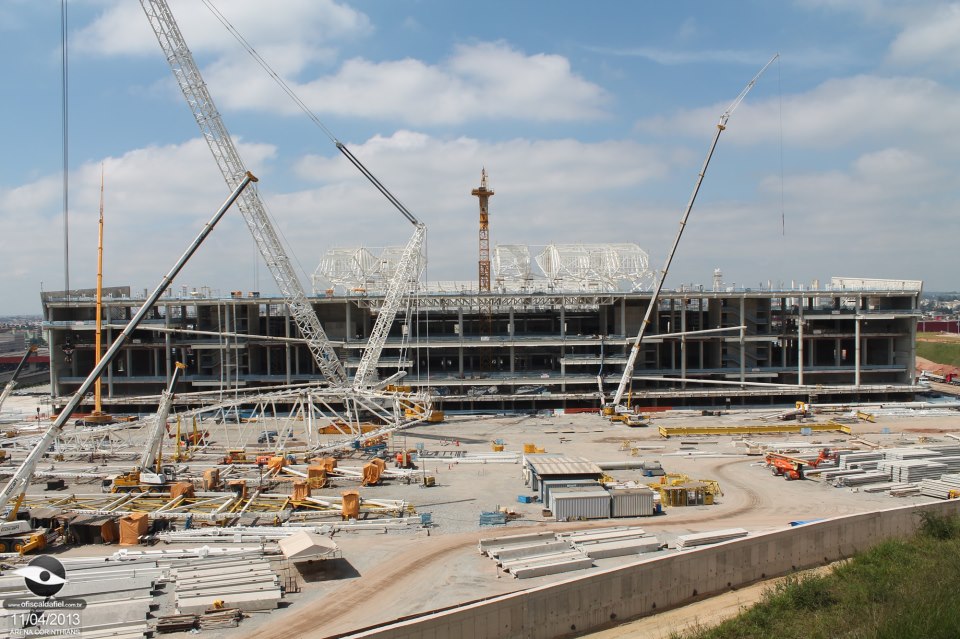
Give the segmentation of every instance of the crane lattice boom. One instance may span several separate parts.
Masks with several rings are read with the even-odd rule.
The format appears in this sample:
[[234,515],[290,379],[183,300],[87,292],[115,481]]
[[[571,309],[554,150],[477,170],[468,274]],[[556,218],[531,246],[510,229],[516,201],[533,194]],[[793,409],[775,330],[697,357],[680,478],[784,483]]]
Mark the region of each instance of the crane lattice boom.
[[[216,107],[190,51],[165,0],[141,0],[141,4],[156,35],[174,75],[228,186],[232,189],[239,184],[246,172],[244,165]],[[292,316],[324,377],[333,386],[346,386],[347,375],[342,363],[331,345],[272,225],[256,189],[250,187],[241,195],[238,205],[245,221],[290,310]]]
[[374,379],[377,364],[391,327],[404,299],[408,299],[416,284],[420,271],[421,248],[426,234],[426,226],[418,222],[414,233],[404,249],[397,270],[388,287],[384,301],[370,336],[354,378],[353,389],[360,391],[371,385]]

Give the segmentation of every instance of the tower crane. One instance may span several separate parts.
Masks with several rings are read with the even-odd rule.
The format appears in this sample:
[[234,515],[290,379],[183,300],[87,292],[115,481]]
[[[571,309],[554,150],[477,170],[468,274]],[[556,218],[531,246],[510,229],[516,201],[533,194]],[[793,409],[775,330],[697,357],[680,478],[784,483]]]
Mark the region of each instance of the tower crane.
[[729,118],[768,67],[778,58],[780,54],[775,54],[752,79],[722,114],[717,125],[717,129],[703,165],[699,173],[691,196],[681,220],[678,232],[656,284],[651,298],[640,326],[639,332],[630,352],[617,390],[613,398],[612,407],[619,406],[626,388],[631,380],[636,360],[639,353],[646,328],[649,324],[651,316],[655,310],[662,287],[699,190],[721,133],[725,130]]
[[[207,88],[169,7],[165,0],[141,0],[141,4],[183,94],[228,186],[232,189],[239,183],[246,171],[244,165]],[[244,219],[291,312],[292,316],[323,376],[333,386],[342,387],[347,385],[347,374],[306,295],[255,188],[244,191],[238,204]]]
[[489,197],[494,195],[494,191],[487,188],[487,175],[484,167],[481,174],[481,183],[479,187],[471,191],[472,195],[479,198],[480,215],[479,222],[479,266],[478,270],[479,282],[479,292],[491,292],[491,269],[489,245],[489,211],[488,207]]

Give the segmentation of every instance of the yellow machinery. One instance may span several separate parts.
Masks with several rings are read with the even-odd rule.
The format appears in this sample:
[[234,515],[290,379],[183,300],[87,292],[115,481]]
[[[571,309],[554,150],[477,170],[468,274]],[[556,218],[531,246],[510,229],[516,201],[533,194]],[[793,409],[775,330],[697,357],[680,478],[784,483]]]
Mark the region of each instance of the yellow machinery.
[[712,436],[739,435],[767,433],[800,433],[804,428],[814,432],[837,431],[847,434],[853,434],[849,426],[833,421],[823,423],[791,424],[787,423],[780,425],[767,424],[747,425],[719,426],[659,426],[658,429],[661,436],[667,438],[674,436],[707,435]]
[[175,466],[162,466],[162,442],[167,426],[167,422],[174,397],[174,391],[181,371],[185,370],[186,365],[180,362],[176,362],[170,382],[160,399],[154,425],[138,466],[131,471],[120,475],[113,479],[111,492],[124,492],[136,490],[145,491],[163,488],[177,479]]
[[0,553],[16,552],[22,555],[35,550],[43,550],[60,536],[60,530],[47,531],[42,529],[32,529],[27,521],[21,520],[16,520],[5,522],[0,522]]
[[662,505],[667,506],[713,505],[718,497],[723,495],[718,481],[711,479],[692,479],[687,475],[679,473],[669,473],[661,476],[660,482],[650,483],[646,485],[660,494]]
[[638,427],[649,426],[649,422],[644,419],[641,415],[633,413],[617,413],[610,417],[610,422],[619,422],[631,427]]
[[222,461],[225,464],[242,464],[249,463],[244,449],[230,449]]

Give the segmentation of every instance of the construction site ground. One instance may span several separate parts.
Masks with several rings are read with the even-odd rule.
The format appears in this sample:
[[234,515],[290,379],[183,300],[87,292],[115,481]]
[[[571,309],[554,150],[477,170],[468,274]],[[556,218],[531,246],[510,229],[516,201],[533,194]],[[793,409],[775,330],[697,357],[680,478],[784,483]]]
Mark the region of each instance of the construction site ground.
[[[423,487],[421,481],[388,481],[379,486],[359,488],[364,499],[404,499],[420,513],[430,513],[432,526],[401,531],[339,532],[334,537],[343,557],[301,566],[300,592],[286,594],[281,610],[253,614],[236,629],[203,632],[204,636],[231,639],[243,637],[328,637],[404,617],[568,579],[650,557],[646,555],[599,560],[588,570],[520,580],[499,571],[494,561],[478,553],[477,542],[482,538],[548,530],[565,530],[622,525],[638,525],[672,548],[678,535],[736,527],[758,532],[789,526],[789,522],[851,514],[932,500],[925,497],[894,497],[832,486],[817,480],[787,481],[772,475],[761,457],[744,455],[743,439],[764,443],[795,442],[826,448],[853,447],[869,451],[867,442],[888,446],[941,443],[956,444],[960,435],[960,412],[946,403],[923,410],[892,407],[864,408],[876,414],[876,423],[849,419],[849,410],[814,415],[813,420],[820,423],[842,417],[854,434],[832,433],[661,438],[656,425],[708,425],[723,426],[776,423],[777,408],[735,410],[705,417],[698,411],[669,411],[653,414],[653,427],[632,428],[594,414],[534,416],[450,416],[445,423],[416,426],[393,436],[392,449],[415,449],[419,446],[445,456],[419,462],[418,476],[435,476],[435,487]],[[463,463],[455,456],[461,452],[490,453],[494,442],[501,440],[505,451],[521,453],[525,444],[534,444],[548,452],[599,461],[658,460],[666,472],[719,481],[723,494],[715,505],[667,508],[662,515],[630,519],[560,522],[544,514],[541,502],[520,503],[517,497],[534,495],[523,482],[520,463]],[[753,595],[742,589],[729,603],[722,599],[698,603],[686,617],[667,611],[647,620],[596,635],[607,637],[664,637],[693,620],[712,621],[749,603]],[[512,513],[506,526],[480,527],[480,513],[504,508]],[[657,481],[634,470],[608,471],[617,480]],[[70,548],[66,555],[101,554],[115,550],[116,546]],[[338,479],[334,487],[318,492],[333,495],[358,485]],[[341,465],[362,465],[360,458],[341,460]]]

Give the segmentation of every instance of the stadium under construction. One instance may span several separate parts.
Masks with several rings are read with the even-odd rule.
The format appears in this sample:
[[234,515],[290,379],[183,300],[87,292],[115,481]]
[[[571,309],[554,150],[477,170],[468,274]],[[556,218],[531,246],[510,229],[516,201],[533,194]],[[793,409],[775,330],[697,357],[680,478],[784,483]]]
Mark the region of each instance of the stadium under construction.
[[[912,399],[914,391],[915,336],[922,285],[917,281],[833,278],[824,286],[747,289],[724,285],[718,272],[711,287],[685,287],[660,293],[629,381],[628,403],[639,408],[782,404],[798,400],[818,402],[899,401]],[[430,284],[413,295],[406,313],[398,313],[384,339],[375,377],[383,381],[403,370],[403,388],[427,393],[447,411],[472,410],[492,411],[600,408],[619,384],[652,294],[649,290],[617,291],[627,274],[608,274],[606,281],[556,272],[549,260],[537,258],[549,277],[504,279],[502,261],[493,290],[481,292],[469,283]],[[103,377],[103,402],[120,412],[155,400],[172,375],[177,361],[185,362],[177,403],[236,396],[320,382],[324,379],[283,299],[236,291],[221,296],[211,290],[168,290],[133,334]],[[70,296],[49,291],[43,295],[44,326],[50,343],[53,407],[64,404],[95,364],[96,303],[94,291],[72,291]],[[353,375],[360,363],[385,296],[375,279],[331,284],[320,266],[310,302],[347,374]],[[143,303],[125,287],[103,290],[103,340],[109,345]],[[623,244],[612,247],[547,247],[557,265],[574,250],[595,256],[625,251]],[[635,268],[634,285],[643,273]]]

